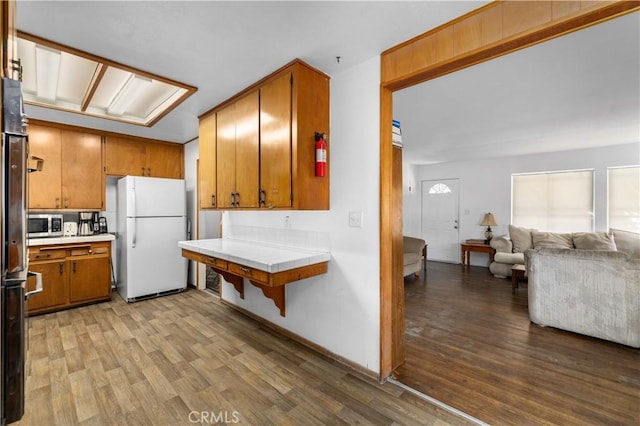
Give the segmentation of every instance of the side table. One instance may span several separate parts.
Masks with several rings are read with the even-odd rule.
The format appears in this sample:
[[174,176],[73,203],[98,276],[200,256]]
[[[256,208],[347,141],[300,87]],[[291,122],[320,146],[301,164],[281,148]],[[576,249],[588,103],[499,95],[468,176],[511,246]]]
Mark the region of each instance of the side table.
[[470,252],[488,253],[490,260],[490,264],[494,259],[495,250],[489,244],[485,244],[484,240],[478,239],[470,239],[461,244],[461,261],[463,269],[464,268],[470,265]]
[[512,278],[512,294],[515,294],[516,290],[517,287],[518,289],[518,284],[520,280],[525,280],[526,278],[526,269],[524,265],[520,264],[516,264],[511,268]]

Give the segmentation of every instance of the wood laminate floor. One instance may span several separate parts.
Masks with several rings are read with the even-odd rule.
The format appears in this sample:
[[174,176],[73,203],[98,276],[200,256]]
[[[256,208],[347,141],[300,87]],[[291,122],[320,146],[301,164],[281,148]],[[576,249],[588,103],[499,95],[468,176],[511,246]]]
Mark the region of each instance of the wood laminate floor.
[[217,297],[202,291],[190,290],[184,293],[128,304],[116,295],[108,302],[30,318],[26,390],[26,415],[15,425],[183,425],[223,423],[249,425],[404,424],[425,425],[468,424],[463,420],[390,383],[381,385],[273,332],[221,303]]
[[516,295],[511,295],[511,280],[494,278],[486,268],[472,267],[464,272],[459,265],[429,262],[427,272],[418,279],[405,278],[407,363],[399,372],[399,381],[490,424],[501,425],[640,425],[640,351],[627,346],[551,328],[544,328],[531,323],[528,316],[526,283],[520,285]]

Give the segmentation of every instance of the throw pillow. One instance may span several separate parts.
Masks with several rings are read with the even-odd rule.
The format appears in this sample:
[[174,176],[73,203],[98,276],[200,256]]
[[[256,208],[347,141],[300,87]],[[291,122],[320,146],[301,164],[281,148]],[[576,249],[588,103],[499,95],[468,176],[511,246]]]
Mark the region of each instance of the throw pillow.
[[610,232],[613,236],[616,244],[617,250],[625,253],[633,259],[640,259],[640,234],[632,232],[615,229],[611,228]]
[[614,241],[614,237],[608,233],[602,232],[594,233],[596,232],[580,232],[580,233],[572,233],[573,243],[576,249],[589,250],[612,251],[616,251],[617,249]]
[[546,248],[557,248],[572,249],[575,247],[573,245],[572,234],[568,233],[539,232],[538,232],[532,232],[533,246],[535,249]]
[[518,253],[524,253],[528,249],[533,248],[532,233],[533,231],[537,231],[536,229],[532,229],[514,226],[515,225],[509,225],[509,232],[510,238],[513,243],[513,252]]

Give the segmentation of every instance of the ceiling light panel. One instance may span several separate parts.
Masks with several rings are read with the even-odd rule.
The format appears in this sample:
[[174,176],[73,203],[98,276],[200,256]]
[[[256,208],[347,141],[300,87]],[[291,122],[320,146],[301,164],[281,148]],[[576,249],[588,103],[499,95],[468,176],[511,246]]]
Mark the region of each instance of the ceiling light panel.
[[60,68],[61,55],[59,51],[42,46],[37,45],[35,49],[36,53],[36,97],[44,101],[55,103],[57,93],[58,79]]
[[31,95],[35,96],[36,92],[36,75],[35,71],[36,63],[35,43],[30,41],[18,38],[18,50],[20,54],[21,63],[23,67],[22,88],[25,95]]
[[129,106],[145,93],[152,84],[152,80],[146,77],[133,74],[119,90],[107,109],[107,114],[111,115],[122,116],[125,112],[129,112]]
[[128,71],[113,67],[108,67],[90,103],[89,108],[98,110],[104,114],[118,93],[133,74]]
[[23,72],[23,93],[25,103],[140,125],[151,126],[192,94],[196,92],[197,88],[123,65],[88,53],[28,34],[18,31],[18,56],[22,58]]
[[145,92],[141,93],[139,97],[132,102],[128,111],[131,115],[144,119],[176,91],[175,87],[156,80],[153,80]]
[[57,98],[71,103],[80,106],[98,66],[97,62],[77,56],[62,52],[61,56],[60,73],[58,80],[58,85]]

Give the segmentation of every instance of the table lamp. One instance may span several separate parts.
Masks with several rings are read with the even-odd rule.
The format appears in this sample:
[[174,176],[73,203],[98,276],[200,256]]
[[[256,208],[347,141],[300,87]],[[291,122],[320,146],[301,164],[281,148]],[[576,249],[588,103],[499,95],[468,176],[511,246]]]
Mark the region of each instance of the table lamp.
[[491,228],[491,226],[497,226],[497,224],[494,217],[492,213],[486,213],[480,225],[483,226],[487,226],[487,228],[484,234],[485,238],[484,242],[485,244],[489,244],[490,240],[492,239],[493,235]]

